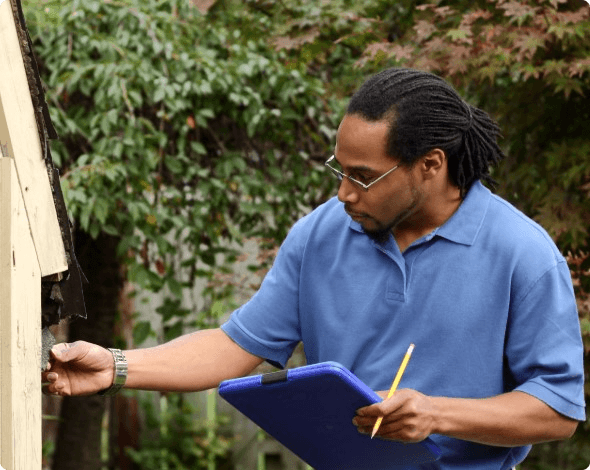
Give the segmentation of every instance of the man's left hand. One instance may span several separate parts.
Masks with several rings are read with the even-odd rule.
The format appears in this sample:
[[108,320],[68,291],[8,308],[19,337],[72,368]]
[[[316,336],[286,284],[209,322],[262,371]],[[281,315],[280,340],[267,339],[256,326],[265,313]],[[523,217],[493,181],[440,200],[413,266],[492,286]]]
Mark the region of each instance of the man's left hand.
[[[384,439],[406,442],[420,442],[434,432],[436,421],[436,410],[433,400],[429,397],[414,390],[408,389],[402,389],[394,393],[392,397],[381,402],[357,410],[357,414],[353,422],[361,433],[370,435],[378,417],[383,416],[383,420],[376,437]],[[388,391],[378,392],[384,399],[387,395]]]

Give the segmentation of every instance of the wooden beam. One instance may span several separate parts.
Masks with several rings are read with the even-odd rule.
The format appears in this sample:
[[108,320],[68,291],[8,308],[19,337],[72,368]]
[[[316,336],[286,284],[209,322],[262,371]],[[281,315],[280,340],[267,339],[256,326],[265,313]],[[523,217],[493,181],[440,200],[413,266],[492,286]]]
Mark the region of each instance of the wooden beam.
[[21,193],[14,161],[9,158],[0,158],[0,465],[7,470],[40,470],[42,461],[40,356],[41,352],[41,274],[25,210],[25,202]]
[[46,167],[43,155],[32,102],[10,0],[0,0],[0,86],[0,148],[5,157],[14,158],[19,182],[21,186],[28,220],[42,276],[65,271],[68,266]]

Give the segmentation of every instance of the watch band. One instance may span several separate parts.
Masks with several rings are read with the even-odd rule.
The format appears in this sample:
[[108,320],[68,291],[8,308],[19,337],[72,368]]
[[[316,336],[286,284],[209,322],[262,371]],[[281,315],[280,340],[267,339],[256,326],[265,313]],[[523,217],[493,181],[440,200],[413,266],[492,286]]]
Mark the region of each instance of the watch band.
[[113,356],[114,364],[115,368],[113,384],[108,388],[98,392],[98,395],[104,396],[108,396],[113,395],[119,392],[123,387],[126,381],[128,370],[128,365],[127,361],[123,352],[119,349],[108,348]]

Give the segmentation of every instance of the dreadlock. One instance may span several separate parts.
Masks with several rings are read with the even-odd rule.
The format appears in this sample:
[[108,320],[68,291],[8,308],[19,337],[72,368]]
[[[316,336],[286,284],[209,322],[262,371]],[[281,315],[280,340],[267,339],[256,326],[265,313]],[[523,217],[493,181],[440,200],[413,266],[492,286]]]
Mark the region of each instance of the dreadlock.
[[387,154],[401,160],[402,164],[411,166],[422,156],[437,147],[446,152],[451,181],[460,189],[463,197],[474,181],[480,179],[493,186],[497,183],[490,177],[490,167],[498,164],[505,156],[497,143],[500,132],[499,126],[483,111],[466,103],[448,83],[433,74],[406,68],[389,68],[368,79],[353,96],[347,108],[347,114],[355,114],[369,121],[389,120],[390,124],[387,146]]

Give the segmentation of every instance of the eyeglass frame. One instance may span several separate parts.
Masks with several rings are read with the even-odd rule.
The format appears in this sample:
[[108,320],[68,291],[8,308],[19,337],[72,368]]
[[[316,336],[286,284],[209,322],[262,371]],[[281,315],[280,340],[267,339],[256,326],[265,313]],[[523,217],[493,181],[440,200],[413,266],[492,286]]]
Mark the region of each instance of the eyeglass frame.
[[339,181],[342,181],[344,177],[348,178],[349,180],[358,185],[365,191],[368,191],[369,188],[395,170],[400,166],[399,164],[395,166],[371,182],[367,185],[344,173],[336,169],[329,164],[331,161],[335,159],[335,155],[332,155],[324,164],[332,171]]

